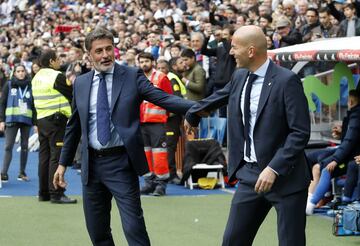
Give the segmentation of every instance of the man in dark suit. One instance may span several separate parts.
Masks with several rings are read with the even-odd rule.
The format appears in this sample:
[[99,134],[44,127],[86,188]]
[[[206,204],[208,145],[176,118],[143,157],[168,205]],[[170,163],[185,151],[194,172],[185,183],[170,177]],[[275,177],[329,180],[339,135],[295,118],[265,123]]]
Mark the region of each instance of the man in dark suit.
[[82,136],[82,177],[84,210],[87,228],[93,245],[114,245],[110,225],[111,197],[115,198],[121,217],[124,233],[129,245],[151,245],[146,229],[140,199],[138,176],[149,172],[144,151],[144,146],[140,129],[139,112],[141,101],[146,100],[175,113],[184,114],[194,103],[166,93],[156,88],[149,82],[140,69],[122,66],[114,63],[114,46],[112,33],[102,28],[96,28],[85,38],[85,46],[95,69],[77,77],[74,83],[73,112],[67,126],[59,166],[54,176],[53,184],[57,187],[65,187],[64,174],[67,166],[71,165],[81,134]]
[[305,229],[306,221],[305,210],[307,195],[307,190],[311,177],[310,170],[306,162],[304,150],[310,135],[310,123],[307,103],[299,77],[287,69],[277,66],[267,58],[266,38],[261,29],[255,26],[243,26],[236,31],[233,37],[230,54],[234,55],[239,68],[234,73],[231,80],[223,89],[200,101],[187,112],[185,126],[188,132],[197,126],[200,119],[198,112],[208,112],[228,104],[229,152],[229,161],[228,165],[230,181],[237,178],[240,182],[233,198],[229,216],[223,240],[223,245],[251,245],[260,226],[273,205],[276,209],[278,220],[278,227],[279,245],[305,245]]

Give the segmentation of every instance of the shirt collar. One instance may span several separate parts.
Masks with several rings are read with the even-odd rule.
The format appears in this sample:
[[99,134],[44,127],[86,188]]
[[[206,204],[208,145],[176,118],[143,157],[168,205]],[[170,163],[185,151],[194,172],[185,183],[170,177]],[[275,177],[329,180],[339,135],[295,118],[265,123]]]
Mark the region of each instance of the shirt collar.
[[269,57],[268,59],[267,57],[266,61],[253,73],[260,77],[263,77],[264,78],[266,74],[268,67],[270,63]]

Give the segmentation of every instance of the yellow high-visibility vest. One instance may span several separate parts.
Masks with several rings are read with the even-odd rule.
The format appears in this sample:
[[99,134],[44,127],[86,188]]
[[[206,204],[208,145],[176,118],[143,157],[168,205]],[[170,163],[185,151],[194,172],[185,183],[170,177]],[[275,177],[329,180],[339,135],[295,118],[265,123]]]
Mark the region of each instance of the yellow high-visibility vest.
[[186,89],[185,85],[181,82],[180,78],[175,74],[171,72],[170,71],[167,75],[167,76],[169,79],[170,80],[175,79],[179,85],[181,94],[185,99],[186,97],[185,98],[186,93]]
[[59,112],[69,118],[71,114],[71,107],[67,99],[58,91],[54,89],[54,84],[56,79],[60,72],[50,68],[42,68],[36,74],[32,80],[32,89],[34,100],[34,104],[37,111],[37,119],[41,119],[49,116]]

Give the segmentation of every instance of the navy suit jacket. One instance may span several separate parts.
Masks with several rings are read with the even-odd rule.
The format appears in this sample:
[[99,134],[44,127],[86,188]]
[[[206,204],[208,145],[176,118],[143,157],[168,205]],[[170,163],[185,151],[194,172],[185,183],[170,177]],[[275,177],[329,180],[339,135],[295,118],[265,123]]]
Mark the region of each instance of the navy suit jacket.
[[[306,188],[310,182],[311,176],[310,168],[305,157],[304,149],[308,142],[310,135],[310,124],[308,104],[304,94],[302,84],[298,76],[292,72],[276,65],[271,61],[265,76],[260,96],[253,136],[257,161],[261,169],[269,166],[279,174],[272,189],[282,194],[289,194]],[[244,149],[244,141],[242,115],[240,104],[241,94],[249,71],[245,69],[239,69],[234,72],[230,82],[223,89],[200,101],[190,109],[186,116],[187,121],[195,127],[198,123],[200,118],[196,113],[202,110],[210,111],[228,104],[229,160],[228,166],[229,178],[233,180],[238,169],[243,165]]]
[[[115,129],[123,141],[130,161],[138,175],[142,175],[148,172],[148,167],[144,151],[144,146],[141,132],[139,119],[140,115],[140,105],[143,100],[147,100],[172,112],[179,114],[185,114],[188,109],[195,104],[194,102],[185,100],[177,96],[171,95],[153,86],[148,80],[140,69],[123,66],[115,63],[113,79],[111,105],[110,106],[112,123],[114,124]],[[59,163],[64,166],[68,166],[72,164],[73,160],[79,140],[82,134],[82,181],[85,186],[88,182],[89,158],[88,145],[89,141],[88,136],[89,108],[90,92],[94,74],[93,70],[76,78],[74,83],[73,100],[73,112],[67,125],[64,140],[64,145],[62,149]]]

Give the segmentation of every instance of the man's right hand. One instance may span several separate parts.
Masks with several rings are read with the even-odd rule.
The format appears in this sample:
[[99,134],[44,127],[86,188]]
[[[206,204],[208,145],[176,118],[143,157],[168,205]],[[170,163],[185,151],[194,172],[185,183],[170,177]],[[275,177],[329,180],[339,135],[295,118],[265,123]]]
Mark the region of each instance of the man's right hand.
[[64,178],[65,173],[66,169],[66,167],[62,165],[59,165],[54,175],[53,182],[53,186],[54,184],[55,189],[61,188],[65,188],[67,185],[67,184]]
[[186,134],[190,135],[192,134],[196,134],[197,132],[197,127],[195,127],[191,126],[189,122],[185,119],[184,122],[184,126]]
[[360,155],[354,157],[356,164],[360,165]]

